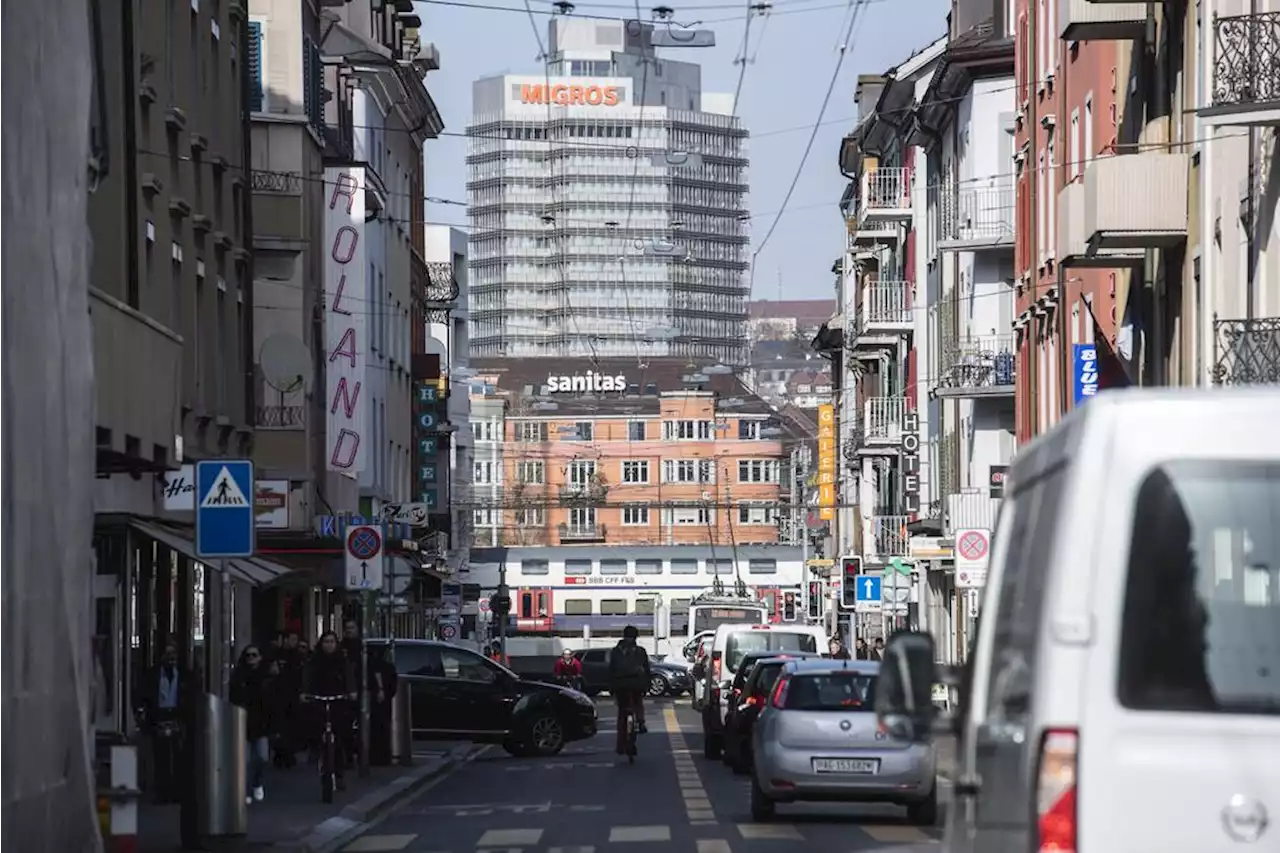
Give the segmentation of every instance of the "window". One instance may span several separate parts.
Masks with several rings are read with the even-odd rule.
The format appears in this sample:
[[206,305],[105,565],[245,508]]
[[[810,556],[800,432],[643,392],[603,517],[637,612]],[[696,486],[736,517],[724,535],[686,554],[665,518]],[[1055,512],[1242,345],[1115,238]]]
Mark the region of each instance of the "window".
[[709,440],[714,436],[715,432],[713,421],[697,420],[663,421],[663,440]]
[[628,572],[628,561],[624,559],[602,559],[600,562],[600,575],[626,575]]
[[493,510],[484,509],[473,510],[473,524],[477,527],[491,527],[495,526],[495,516]]
[[644,484],[649,482],[649,460],[629,460],[622,463],[622,482],[629,483]]
[[319,49],[309,36],[303,36],[303,49],[304,111],[312,128],[320,132],[324,131],[323,68]]
[[739,440],[758,440],[760,437],[760,433],[762,422],[758,421],[742,420],[738,420],[738,436]]
[[771,504],[738,504],[738,523],[745,525],[771,525],[777,523],[777,508]]
[[546,516],[544,507],[533,507],[518,509],[515,514],[515,519],[518,526],[531,528],[536,527],[543,527],[546,523]]
[[499,431],[495,422],[491,420],[473,420],[471,423],[473,438],[476,442],[493,442],[498,439]]
[[792,679],[787,694],[786,704],[788,709],[807,711],[833,711],[837,712],[862,711],[870,713],[874,711],[875,676],[852,672],[836,672],[827,674],[798,676]]
[[524,575],[537,575],[541,576],[549,574],[549,562],[546,560],[523,560],[520,565],[520,572]]
[[1057,176],[1057,159],[1056,127],[1050,126],[1046,133],[1047,158],[1048,177],[1047,175],[1048,189],[1051,196],[1047,201],[1046,210],[1048,218],[1046,254],[1050,258],[1056,257],[1056,241],[1057,237],[1056,224],[1057,209],[1056,196],[1058,191]]
[[470,651],[444,646],[438,647],[444,678],[447,679],[474,682],[491,683],[497,680],[498,670],[482,657]]
[[776,574],[777,570],[776,559],[755,558],[751,558],[748,564],[748,574]]
[[596,464],[594,460],[575,460],[568,465],[566,474],[570,485],[581,488],[590,485],[596,473]]
[[1080,113],[1077,109],[1072,111],[1070,120],[1069,161],[1066,165],[1068,178],[1071,182],[1080,175],[1082,158],[1080,150],[1081,142]]
[[706,559],[706,573],[710,575],[732,577],[734,574],[734,559],[717,558],[717,559]]
[[1085,163],[1091,162],[1097,152],[1094,148],[1093,133],[1093,99],[1091,93],[1086,98],[1084,103],[1083,132],[1084,137],[1083,146],[1083,155]]
[[498,481],[495,478],[497,467],[493,461],[478,461],[473,463],[473,484],[480,485],[491,485]]
[[646,526],[650,524],[649,507],[647,504],[629,504],[622,507],[622,524],[629,525]]
[[517,479],[519,483],[534,485],[540,485],[545,483],[545,463],[542,461],[522,461],[517,464]]
[[628,424],[628,441],[644,441],[646,437],[646,425],[644,421],[630,421]]
[[594,507],[574,507],[569,510],[568,517],[568,526],[570,530],[578,531],[591,532],[595,530],[596,524],[596,511]]
[[662,461],[663,469],[663,482],[672,483],[693,483],[706,484],[715,482],[715,469],[713,460],[678,460],[668,459]]
[[[263,45],[262,24],[258,21],[251,21],[248,25],[248,56],[247,60],[250,90],[249,95],[250,102],[249,107],[251,112],[262,112],[265,107],[264,101],[263,70]],[[170,70],[173,68],[171,57],[168,61]],[[167,6],[171,7],[174,0],[168,0]]]
[[568,599],[564,601],[565,607],[565,615],[578,616],[588,616],[593,614],[593,602],[589,599]]
[[698,570],[698,561],[695,559],[671,559],[671,574],[697,574]]
[[639,615],[652,615],[655,611],[655,599],[651,598],[637,598],[634,603],[633,613]]
[[680,598],[671,600],[671,614],[688,614],[691,606],[691,598]]
[[547,422],[519,422],[515,425],[516,429],[516,441],[524,443],[530,443],[547,442],[549,433]]
[[662,573],[662,560],[645,558],[635,560],[635,573],[638,575],[658,575]]
[[710,521],[710,511],[705,505],[688,504],[669,507],[663,510],[666,526],[673,526],[708,525]]
[[770,631],[758,631],[740,630],[728,634],[724,656],[726,668],[735,674],[745,655],[750,652],[776,651],[781,652],[818,652],[815,637],[809,633],[798,633],[774,630]]
[[742,483],[778,483],[780,466],[777,460],[755,460],[743,459],[738,462],[738,480]]
[[1047,205],[1046,188],[1046,178],[1045,155],[1042,150],[1038,156],[1038,166],[1036,174],[1037,228],[1037,244],[1039,248],[1039,264],[1043,265],[1045,257],[1047,219],[1046,210]]
[[216,384],[216,411],[224,414],[227,410],[227,374],[229,363],[228,355],[229,343],[227,339],[226,316],[226,298],[225,283],[219,278],[219,286],[216,296],[216,315],[215,360],[214,364]]
[[627,603],[625,599],[605,599],[600,601],[600,614],[605,615],[622,616],[628,613]]
[[1123,706],[1137,710],[1280,715],[1280,682],[1274,673],[1280,657],[1280,594],[1275,573],[1280,566],[1280,538],[1275,527],[1280,514],[1280,464],[1178,461],[1155,468],[1142,483],[1137,495],[1121,630],[1117,694]]
[[592,422],[576,422],[573,438],[580,441],[592,441],[594,437],[593,426]]
[[588,559],[569,559],[565,561],[565,576],[590,576],[592,573],[592,561]]

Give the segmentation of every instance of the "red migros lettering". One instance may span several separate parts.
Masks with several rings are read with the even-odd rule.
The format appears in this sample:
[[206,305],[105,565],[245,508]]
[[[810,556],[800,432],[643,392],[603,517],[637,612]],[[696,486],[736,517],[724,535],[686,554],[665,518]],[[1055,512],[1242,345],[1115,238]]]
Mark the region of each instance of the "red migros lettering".
[[545,105],[550,104],[565,106],[575,105],[616,106],[620,100],[616,86],[610,85],[554,84],[549,86],[544,84],[520,84],[520,99],[523,104]]

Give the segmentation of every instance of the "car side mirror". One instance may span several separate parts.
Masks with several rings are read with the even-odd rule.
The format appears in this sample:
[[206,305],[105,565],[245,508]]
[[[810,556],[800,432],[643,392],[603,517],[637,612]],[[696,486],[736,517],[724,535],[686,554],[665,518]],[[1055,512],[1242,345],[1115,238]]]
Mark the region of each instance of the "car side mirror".
[[938,679],[938,669],[935,659],[935,645],[931,635],[921,632],[900,632],[893,635],[885,647],[876,688],[875,710],[878,720],[895,739],[924,743],[930,739],[937,710],[933,702],[933,685]]

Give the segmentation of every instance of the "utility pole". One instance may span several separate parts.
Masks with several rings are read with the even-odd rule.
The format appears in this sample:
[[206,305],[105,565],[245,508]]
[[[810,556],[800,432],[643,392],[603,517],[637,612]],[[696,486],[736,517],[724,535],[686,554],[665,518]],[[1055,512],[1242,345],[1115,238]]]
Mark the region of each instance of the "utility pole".
[[[93,77],[94,51],[88,3],[52,0],[46,3],[5,3],[2,65],[5,112],[11,119],[2,153],[6,190],[3,196],[5,307],[3,314],[3,379],[6,396],[1,422],[8,447],[21,449],[7,460],[3,492],[3,594],[7,603],[3,625],[3,687],[6,719],[38,721],[39,735],[12,739],[0,782],[5,789],[3,848],[92,851],[103,843],[95,820],[94,735],[84,707],[95,671],[91,633],[93,564],[88,548],[93,524],[94,425],[93,338],[89,312],[90,236],[87,222]],[[41,649],[40,673],[67,673],[60,677],[34,677],[19,690],[22,651]],[[98,176],[132,154],[105,149],[99,152]],[[29,368],[40,364],[38,379]],[[103,304],[103,313],[120,310]]]

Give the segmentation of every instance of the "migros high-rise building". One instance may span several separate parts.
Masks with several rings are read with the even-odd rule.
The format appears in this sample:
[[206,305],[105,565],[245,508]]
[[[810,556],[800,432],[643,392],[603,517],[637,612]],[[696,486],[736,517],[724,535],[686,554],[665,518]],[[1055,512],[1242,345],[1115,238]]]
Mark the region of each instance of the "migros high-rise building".
[[556,18],[549,25],[549,63],[534,74],[493,76],[474,82],[468,159],[471,287],[470,353],[485,358],[687,356],[739,365],[747,363],[747,132],[733,113],[732,96],[702,92],[700,66],[659,57],[653,46],[654,25],[633,22]]

